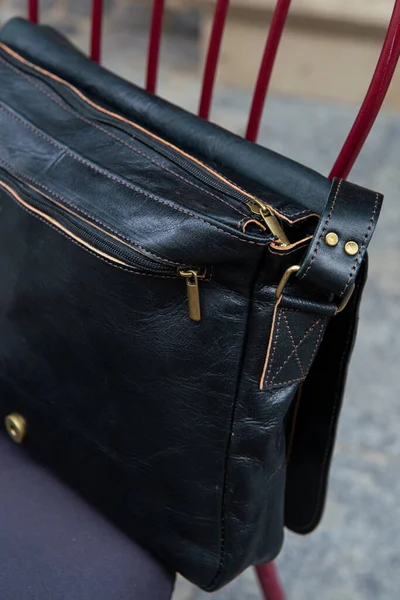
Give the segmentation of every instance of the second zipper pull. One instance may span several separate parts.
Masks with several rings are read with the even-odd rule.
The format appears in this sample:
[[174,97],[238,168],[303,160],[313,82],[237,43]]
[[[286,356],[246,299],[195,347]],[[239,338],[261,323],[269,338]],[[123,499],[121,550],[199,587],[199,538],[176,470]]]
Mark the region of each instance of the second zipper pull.
[[199,291],[198,275],[198,271],[191,269],[186,270],[179,270],[179,276],[186,279],[187,294],[189,315],[190,319],[197,322],[201,320],[200,296]]

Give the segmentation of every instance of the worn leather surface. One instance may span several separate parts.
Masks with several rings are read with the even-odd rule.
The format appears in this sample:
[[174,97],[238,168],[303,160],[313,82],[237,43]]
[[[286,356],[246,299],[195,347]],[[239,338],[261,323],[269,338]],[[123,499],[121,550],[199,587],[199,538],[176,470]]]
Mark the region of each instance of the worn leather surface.
[[[274,294],[285,268],[303,261],[319,223],[310,212],[324,212],[331,183],[320,176],[273,153],[254,147],[258,161],[264,160],[270,183],[227,160],[228,152],[246,166],[253,162],[252,146],[165,103],[154,99],[89,62],[51,31],[16,20],[7,25],[0,37],[35,62],[63,76],[104,107],[117,106],[119,111],[169,138],[182,131],[182,150],[197,146],[199,155],[248,193],[255,193],[279,213],[295,246],[283,249],[255,222],[247,207],[247,197],[218,187],[214,175],[205,183],[187,166],[135,137],[135,128],[101,112],[49,73],[39,72],[6,47],[0,47],[0,329],[3,341],[0,350],[0,409],[3,415],[16,411],[25,415],[29,425],[26,448],[57,471],[132,536],[197,584],[210,591],[220,587],[249,565],[273,560],[282,545],[286,478],[286,429],[296,392],[320,356],[318,348],[338,302],[333,289],[319,290],[314,282],[291,278],[279,303]],[[133,247],[138,264],[127,268],[99,255],[90,235],[82,243],[59,226],[60,213],[72,213],[94,231],[102,230],[115,241]],[[201,322],[192,322],[188,316],[185,281],[176,275],[178,268],[197,267],[206,276],[200,280]],[[30,207],[40,192],[45,209],[57,207],[57,216],[53,222]],[[313,403],[326,389],[318,370],[309,386]],[[164,267],[162,272],[143,269],[144,258]],[[321,469],[318,446],[311,469],[313,476]],[[290,481],[298,479],[304,466],[300,464]],[[345,323],[353,324],[353,312],[349,309]],[[350,199],[355,187],[346,183]]]

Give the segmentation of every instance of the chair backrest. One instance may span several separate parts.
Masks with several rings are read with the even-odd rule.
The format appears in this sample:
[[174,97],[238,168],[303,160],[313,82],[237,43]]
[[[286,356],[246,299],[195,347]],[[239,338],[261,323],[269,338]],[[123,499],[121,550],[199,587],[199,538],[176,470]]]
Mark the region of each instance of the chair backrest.
[[[368,89],[357,116],[331,171],[330,177],[347,177],[359,154],[381,108],[395,70],[400,54],[400,0],[395,0],[393,11],[379,59]],[[268,34],[255,88],[247,125],[246,138],[256,142],[269,85],[280,41],[292,0],[277,0]],[[209,117],[221,45],[230,0],[216,0],[216,6],[204,72],[198,114],[203,118]],[[156,94],[160,46],[165,0],[153,0],[153,5],[148,52],[146,86],[148,91]],[[92,16],[90,53],[93,60],[100,63],[102,38],[103,0],[92,0]],[[39,0],[28,0],[28,17],[33,22],[39,22]]]

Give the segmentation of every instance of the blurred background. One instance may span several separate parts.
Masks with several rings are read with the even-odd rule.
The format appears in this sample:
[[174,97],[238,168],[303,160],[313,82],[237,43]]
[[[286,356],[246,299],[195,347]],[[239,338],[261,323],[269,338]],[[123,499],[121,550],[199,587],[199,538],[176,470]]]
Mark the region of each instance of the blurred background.
[[[331,474],[330,489],[324,519],[316,532],[304,538],[288,533],[284,549],[277,562],[288,600],[398,600],[400,594],[400,198],[400,68],[395,76],[382,112],[350,177],[353,181],[385,193],[385,204],[370,252],[370,276],[363,302],[358,341],[353,358]],[[328,173],[351,126],[375,66],[393,5],[393,0],[293,0],[291,12],[279,52],[258,142],[302,162],[324,174]],[[222,48],[211,119],[240,135],[244,134],[254,85],[274,4],[274,0],[232,0]],[[204,61],[215,4],[214,0],[167,0],[160,64],[159,94],[191,111],[197,111]],[[102,61],[105,66],[141,86],[144,81],[152,0],[107,0],[106,7]],[[90,0],[42,0],[41,20],[66,33],[85,53],[89,48]],[[212,596],[216,600],[261,600],[253,572],[249,570],[228,587]],[[0,0],[0,24],[14,15],[26,15],[26,0]],[[173,600],[205,600],[208,596],[180,579]]]

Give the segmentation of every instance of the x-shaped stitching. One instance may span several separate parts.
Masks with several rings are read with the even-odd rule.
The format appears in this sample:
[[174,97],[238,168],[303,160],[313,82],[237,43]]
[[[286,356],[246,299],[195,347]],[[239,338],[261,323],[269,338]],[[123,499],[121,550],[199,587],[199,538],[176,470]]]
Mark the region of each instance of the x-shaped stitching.
[[[311,332],[321,321],[321,319],[318,319],[305,333],[303,337],[298,343],[297,345],[294,345],[294,349],[292,351],[278,370],[272,378],[269,383],[271,385],[274,381],[295,352],[297,353],[297,351],[300,346]],[[301,367],[301,371],[303,374],[303,370]]]

